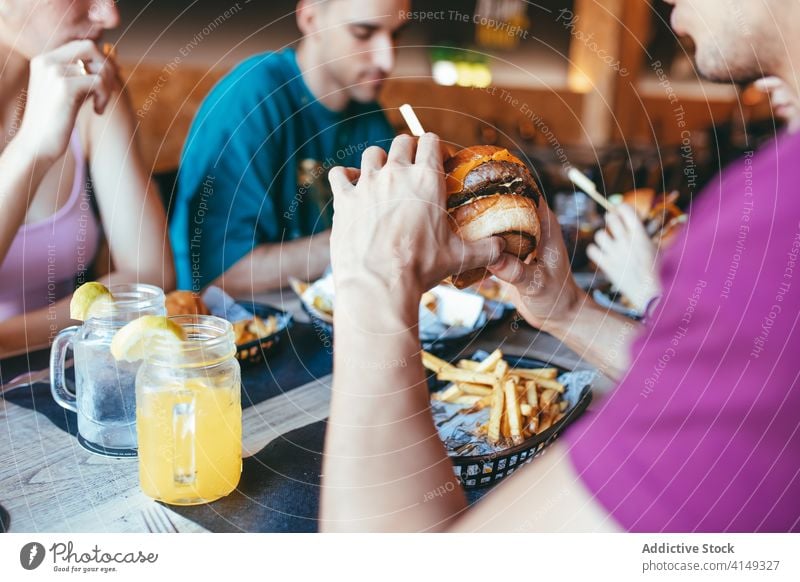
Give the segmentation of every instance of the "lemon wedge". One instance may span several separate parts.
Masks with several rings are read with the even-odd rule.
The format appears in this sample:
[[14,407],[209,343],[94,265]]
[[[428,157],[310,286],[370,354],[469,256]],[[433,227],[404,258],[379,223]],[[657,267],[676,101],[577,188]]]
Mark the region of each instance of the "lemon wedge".
[[114,299],[110,291],[103,284],[96,282],[89,282],[80,286],[73,294],[70,304],[70,318],[74,320],[84,321],[97,314],[102,311],[106,311],[109,305],[113,303]]
[[146,355],[154,349],[168,349],[172,347],[178,348],[179,344],[187,339],[184,329],[178,324],[164,316],[148,315],[139,318],[127,324],[114,335],[111,345],[111,353],[116,360],[122,360],[132,362],[143,359]]

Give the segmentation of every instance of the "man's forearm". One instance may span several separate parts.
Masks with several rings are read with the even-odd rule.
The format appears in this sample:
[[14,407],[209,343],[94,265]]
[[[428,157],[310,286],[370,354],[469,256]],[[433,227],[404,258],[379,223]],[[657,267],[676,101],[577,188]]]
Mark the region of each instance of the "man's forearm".
[[318,278],[330,263],[330,230],[319,234],[283,243],[271,243],[259,245],[230,268],[216,280],[215,284],[225,289],[228,294],[239,297],[249,297],[254,294],[286,287],[291,276],[306,281]]
[[332,403],[326,438],[321,501],[321,524],[324,531],[428,531],[445,529],[466,506],[466,501],[431,417],[427,384],[420,360],[417,323],[419,295],[399,288],[390,293],[378,285],[347,291],[337,287],[337,305],[334,324],[336,330]]
[[545,330],[559,339],[582,358],[594,365],[605,375],[615,380],[621,379],[630,365],[630,346],[640,330],[641,324],[601,307],[584,293],[581,300],[570,314],[545,326]]

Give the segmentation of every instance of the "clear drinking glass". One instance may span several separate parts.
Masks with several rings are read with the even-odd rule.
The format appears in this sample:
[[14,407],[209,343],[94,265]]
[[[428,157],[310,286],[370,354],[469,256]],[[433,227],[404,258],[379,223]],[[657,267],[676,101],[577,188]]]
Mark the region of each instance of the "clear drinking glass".
[[155,347],[145,360],[137,375],[136,383],[137,421],[140,484],[144,493],[157,500],[174,505],[194,505],[213,501],[231,493],[239,483],[242,467],[242,423],[240,367],[235,357],[236,351],[232,326],[228,321],[212,316],[183,315],[170,318],[184,328],[188,338],[176,349],[170,343],[170,349]]
[[[56,336],[51,351],[50,364],[51,392],[58,405],[78,413],[78,441],[90,451],[107,456],[135,457],[137,453],[137,440],[135,426],[135,377],[141,362],[117,362],[110,353],[110,345],[115,333],[129,322],[145,315],[166,315],[164,292],[157,287],[143,284],[112,285],[109,289],[116,300],[107,309],[80,325],[64,329]],[[73,351],[75,378],[75,393],[68,391],[65,381],[65,360],[68,349]]]

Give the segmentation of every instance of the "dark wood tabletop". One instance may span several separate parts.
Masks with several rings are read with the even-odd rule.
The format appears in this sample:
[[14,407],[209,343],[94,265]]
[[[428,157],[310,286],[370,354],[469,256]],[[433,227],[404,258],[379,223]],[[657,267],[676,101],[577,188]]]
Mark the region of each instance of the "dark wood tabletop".
[[[315,531],[319,492],[319,475],[325,424],[329,409],[333,347],[301,310],[298,298],[289,290],[257,296],[256,300],[293,312],[296,321],[274,352],[268,354],[260,363],[243,365],[243,473],[238,489],[228,497],[200,507],[168,507],[157,503],[140,492],[136,459],[113,459],[97,456],[83,449],[75,437],[75,417],[52,402],[48,383],[42,382],[5,393],[0,402],[0,529],[15,532],[138,532],[160,530],[152,525],[158,521],[175,531]],[[499,346],[507,353],[539,359],[572,369],[590,367],[553,337],[532,328],[514,314],[487,327],[467,345],[458,346],[446,357],[461,359],[480,349],[490,351]],[[0,361],[0,383],[5,383],[22,373],[47,368],[49,353],[42,351]]]

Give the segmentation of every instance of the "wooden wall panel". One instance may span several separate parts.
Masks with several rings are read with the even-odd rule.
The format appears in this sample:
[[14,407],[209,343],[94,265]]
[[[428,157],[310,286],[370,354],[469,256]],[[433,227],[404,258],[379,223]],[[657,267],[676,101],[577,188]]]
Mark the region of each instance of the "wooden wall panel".
[[[381,100],[393,125],[400,131],[407,131],[397,108],[405,102],[413,104],[425,128],[460,146],[489,142],[496,137],[498,145],[525,148],[533,144],[543,146],[558,144],[565,147],[586,143],[586,132],[581,120],[585,95],[565,90],[489,88],[485,90],[438,86],[426,80],[393,79],[388,82]],[[162,81],[164,70],[154,66],[140,66],[129,73],[127,85],[140,126],[139,138],[148,167],[155,172],[174,170],[178,165],[182,147],[192,121],[202,101],[213,85],[227,71],[182,67]],[[649,122],[661,133],[660,141],[680,143],[682,129],[674,122],[673,106],[663,97],[642,97],[642,105],[636,105],[642,114],[633,116],[624,139],[653,141]],[[680,99],[686,111],[686,129],[706,128],[709,124],[730,118],[733,103]],[[520,137],[520,126],[524,130],[536,133],[535,139],[524,143]],[[495,137],[485,129],[493,126],[497,128]],[[162,85],[154,97],[154,87]],[[604,145],[596,140],[594,146]]]

